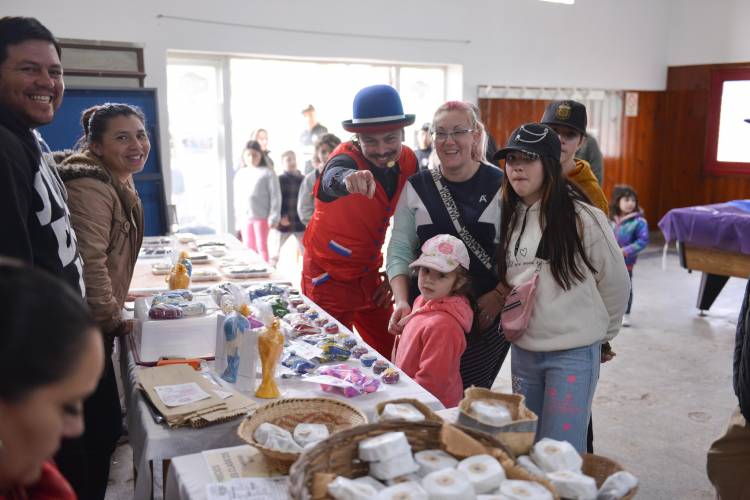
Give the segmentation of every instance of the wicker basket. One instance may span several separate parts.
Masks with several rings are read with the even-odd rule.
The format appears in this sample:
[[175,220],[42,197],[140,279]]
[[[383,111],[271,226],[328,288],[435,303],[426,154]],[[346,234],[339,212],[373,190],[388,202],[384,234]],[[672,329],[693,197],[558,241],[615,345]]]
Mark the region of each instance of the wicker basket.
[[[583,461],[582,470],[583,473],[594,478],[599,489],[605,480],[611,475],[617,472],[624,470],[622,466],[616,462],[608,458],[593,454],[582,454]],[[636,486],[621,500],[629,500],[635,497],[638,487]]]
[[[340,432],[303,453],[301,457],[291,466],[289,482],[289,495],[294,500],[320,500],[330,498],[325,491],[313,491],[316,476],[330,480],[340,475],[351,478],[367,475],[369,471],[368,463],[358,460],[358,445],[360,441],[388,432],[400,431],[404,432],[414,452],[430,449],[441,448],[440,434],[443,424],[431,421],[419,422],[408,422],[401,420],[366,425]],[[502,464],[508,478],[539,482],[552,491],[555,499],[559,499],[550,483],[545,480],[533,477],[515,463],[507,447],[491,436],[471,429],[459,428],[490,451]]]
[[382,412],[386,404],[409,404],[413,406],[425,416],[425,420],[440,423],[444,420],[436,414],[427,406],[423,403],[415,399],[407,398],[401,398],[381,402],[376,405],[376,415],[379,419]]
[[[525,399],[523,395],[499,393],[483,388],[472,387],[465,390],[465,396],[459,406],[459,413],[457,423],[462,426],[467,427],[492,435],[510,448],[517,457],[528,453],[534,442],[538,419],[537,415],[527,408],[525,404]],[[497,427],[485,424],[477,420],[470,409],[472,402],[478,400],[494,400],[502,402],[510,411],[513,419],[511,423]]]
[[292,432],[298,423],[316,423],[325,424],[331,434],[360,425],[367,424],[367,417],[357,408],[343,401],[329,398],[290,398],[276,401],[261,407],[241,423],[238,429],[239,437],[259,450],[266,458],[268,464],[284,473],[288,472],[289,468],[299,457],[300,453],[283,452],[265,447],[257,443],[254,438],[254,433],[257,427],[265,422],[271,423]]

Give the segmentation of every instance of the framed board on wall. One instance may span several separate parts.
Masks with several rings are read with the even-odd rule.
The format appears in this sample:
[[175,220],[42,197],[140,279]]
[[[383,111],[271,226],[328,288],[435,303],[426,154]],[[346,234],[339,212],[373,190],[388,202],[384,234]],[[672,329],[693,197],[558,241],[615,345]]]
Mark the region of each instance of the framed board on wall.
[[53,151],[71,149],[83,134],[80,119],[82,112],[89,107],[109,102],[130,104],[138,107],[145,113],[147,130],[151,144],[151,150],[143,171],[134,176],[135,185],[144,206],[145,222],[144,234],[150,236],[166,234],[168,226],[167,203],[160,153],[158,109],[156,88],[146,88],[114,89],[110,88],[91,89],[78,88],[66,88],[63,102],[52,123],[39,128],[40,133]]

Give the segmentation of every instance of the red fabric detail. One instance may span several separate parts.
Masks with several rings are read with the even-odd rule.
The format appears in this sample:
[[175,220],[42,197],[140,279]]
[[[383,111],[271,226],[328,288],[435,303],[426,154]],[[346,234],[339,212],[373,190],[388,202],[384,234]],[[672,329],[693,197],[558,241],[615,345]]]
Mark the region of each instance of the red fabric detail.
[[48,461],[43,464],[40,479],[33,485],[26,488],[20,487],[13,490],[14,491],[0,493],[0,500],[76,500],[77,496],[70,485],[57,468],[52,461]]
[[[333,280],[347,281],[361,277],[381,268],[383,262],[382,249],[385,233],[395,209],[401,192],[407,180],[417,169],[417,158],[408,147],[403,146],[398,162],[400,170],[398,187],[392,200],[389,200],[381,184],[376,182],[376,190],[372,200],[360,194],[343,196],[331,202],[323,202],[315,196],[315,210],[304,236],[305,255],[310,257],[324,272],[328,272]],[[354,160],[359,170],[370,170],[370,164],[364,157],[358,148],[348,141],[340,145],[332,152],[331,157],[343,154],[348,156]],[[331,240],[353,251],[351,256],[342,256],[328,247]],[[319,190],[320,176],[315,185],[314,194]]]
[[413,311],[403,330],[396,355],[396,365],[437,398],[448,408],[456,407],[463,397],[463,385],[460,373],[460,359],[466,347],[466,332],[470,330],[473,318],[473,312],[468,300],[461,296],[452,296],[427,302],[420,296],[415,300]]
[[303,262],[303,272],[301,286],[302,293],[312,300],[349,329],[355,328],[364,341],[383,356],[389,358],[392,350],[394,337],[387,332],[388,323],[393,311],[392,305],[382,308],[375,306],[372,299],[376,290],[382,281],[380,274],[376,270],[356,279],[347,281],[339,281],[331,279],[317,286],[312,285],[312,279],[324,272],[316,263],[312,262],[306,250]]

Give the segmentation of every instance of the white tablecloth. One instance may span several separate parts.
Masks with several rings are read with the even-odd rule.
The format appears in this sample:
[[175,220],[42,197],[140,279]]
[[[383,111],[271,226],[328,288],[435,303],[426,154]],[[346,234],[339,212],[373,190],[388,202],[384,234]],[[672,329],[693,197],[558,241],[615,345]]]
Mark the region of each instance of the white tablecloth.
[[[140,368],[136,364],[128,342],[122,342],[121,367],[127,405],[127,421],[131,446],[133,450],[133,463],[137,470],[137,477],[134,488],[134,499],[145,499],[150,497],[153,481],[149,465],[154,462],[207,450],[227,447],[242,444],[235,431],[239,424],[239,419],[199,429],[185,428],[170,429],[164,424],[156,424],[152,413],[137,388],[137,372]],[[442,403],[403,373],[400,380],[396,385],[384,386],[384,390],[345,400],[364,412],[370,421],[374,420],[376,406],[379,402],[399,398],[413,398],[419,400],[435,411],[443,409]],[[306,397],[336,397],[321,390],[318,385],[295,379],[280,379],[280,387],[283,397],[291,398]],[[255,399],[261,404],[267,404],[269,400]]]

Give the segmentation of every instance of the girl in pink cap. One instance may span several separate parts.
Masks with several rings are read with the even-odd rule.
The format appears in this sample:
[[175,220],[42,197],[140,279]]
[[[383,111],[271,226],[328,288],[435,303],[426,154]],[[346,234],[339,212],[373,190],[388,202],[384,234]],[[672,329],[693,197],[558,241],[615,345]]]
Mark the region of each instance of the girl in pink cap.
[[427,240],[422,247],[422,255],[409,266],[418,269],[418,287],[421,295],[417,297],[411,313],[400,320],[400,325],[405,325],[396,347],[395,364],[418,383],[441,401],[446,408],[456,407],[463,396],[463,382],[459,371],[461,357],[466,347],[466,333],[470,331],[473,319],[473,311],[468,298],[470,291],[468,272],[470,261],[468,252],[463,242],[454,236],[441,234]]

